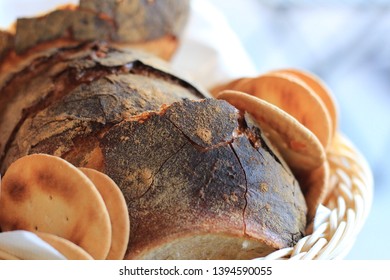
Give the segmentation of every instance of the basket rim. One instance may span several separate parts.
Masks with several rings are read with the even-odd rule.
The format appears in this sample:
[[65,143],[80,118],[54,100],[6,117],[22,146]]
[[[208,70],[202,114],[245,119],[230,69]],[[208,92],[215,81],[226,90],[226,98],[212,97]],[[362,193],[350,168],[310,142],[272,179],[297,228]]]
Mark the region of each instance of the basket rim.
[[373,198],[374,181],[372,172],[366,159],[349,139],[340,132],[337,132],[334,139],[333,147],[327,153],[328,160],[331,167],[330,180],[332,191],[326,202],[318,207],[314,220],[313,229],[312,233],[303,237],[294,246],[277,250],[264,257],[256,259],[270,260],[287,259],[293,260],[298,259],[307,260],[342,259],[349,253],[370,212]]

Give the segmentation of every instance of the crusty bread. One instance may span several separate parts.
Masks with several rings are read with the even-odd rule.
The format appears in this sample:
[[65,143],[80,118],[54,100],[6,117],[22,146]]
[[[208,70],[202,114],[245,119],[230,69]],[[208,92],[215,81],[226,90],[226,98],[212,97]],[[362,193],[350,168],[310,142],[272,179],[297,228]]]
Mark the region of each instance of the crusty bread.
[[4,173],[12,162],[26,154],[45,153],[60,156],[76,166],[93,168],[107,174],[120,188],[126,200],[131,222],[130,237],[125,259],[245,259],[263,256],[274,250],[295,244],[303,235],[306,224],[307,207],[299,185],[289,169],[251,118],[225,101],[208,98],[209,94],[171,72],[168,66],[158,59],[140,52],[100,42],[75,43],[56,45],[49,44],[28,57],[28,62],[19,56],[19,68],[0,70],[0,172]]
[[[141,121],[123,121],[105,133],[101,141],[102,152],[105,164],[104,171],[119,184],[129,204],[132,226],[127,258],[133,259],[146,258],[238,258],[246,258],[262,255],[276,249],[293,245],[303,234],[305,226],[306,205],[297,183],[287,168],[276,156],[265,142],[260,130],[246,117],[241,116],[236,109],[224,101],[207,99],[200,101],[190,101],[176,102],[158,113],[151,113]],[[214,248],[210,246],[219,239]],[[183,252],[172,253],[183,248]]]
[[[24,155],[34,153],[48,153],[63,157],[76,166],[92,167],[109,175],[121,188],[128,206],[131,222],[131,233],[126,258],[247,258],[261,255],[276,249],[292,245],[302,236],[305,228],[306,205],[298,184],[288,168],[272,151],[258,127],[246,116],[224,101],[204,98],[206,94],[169,72],[162,62],[134,51],[114,49],[98,43],[66,48],[46,56],[44,61],[38,59],[33,62],[35,72],[22,71],[9,80],[1,91],[1,146],[2,150],[1,167],[3,173],[11,162]],[[216,243],[214,253],[206,253],[204,245]],[[171,254],[183,247],[183,253]]]
[[35,53],[36,47],[42,44],[53,44],[57,46],[66,46],[70,43],[89,42],[95,40],[102,40],[123,46],[139,48],[146,50],[168,61],[178,46],[179,41],[178,37],[184,28],[188,18],[189,10],[189,0],[164,0],[154,1],[132,0],[80,0],[80,5],[65,5],[53,11],[38,17],[26,18],[18,18],[13,29],[8,32],[0,31],[0,61],[7,58],[7,54],[19,56],[28,53]]

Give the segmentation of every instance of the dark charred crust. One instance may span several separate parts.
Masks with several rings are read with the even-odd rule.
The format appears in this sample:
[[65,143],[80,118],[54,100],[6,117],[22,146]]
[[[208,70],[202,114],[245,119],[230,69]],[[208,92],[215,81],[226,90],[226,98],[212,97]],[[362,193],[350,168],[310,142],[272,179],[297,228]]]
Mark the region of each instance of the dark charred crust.
[[[256,235],[261,231],[262,226],[267,225],[268,230],[274,233],[274,236],[278,236],[278,244],[289,244],[291,235],[284,232],[284,225],[289,224],[288,228],[294,232],[299,231],[304,231],[305,223],[299,223],[291,222],[290,217],[299,217],[303,221],[306,219],[300,214],[305,212],[306,208],[292,207],[296,199],[296,205],[305,205],[303,196],[295,196],[294,193],[299,191],[299,186],[295,181],[293,176],[285,171],[280,164],[276,163],[270,154],[264,148],[254,149],[247,137],[240,137],[231,145],[240,161],[241,166],[245,172],[247,181],[247,190],[246,194],[247,204],[245,209],[246,233],[251,236]],[[266,182],[268,191],[264,192],[264,182]],[[284,203],[278,203],[275,201],[284,201]],[[286,208],[285,204],[290,204]],[[287,188],[283,187],[287,184]],[[261,235],[257,237],[261,238]]]
[[199,98],[206,98],[210,95],[201,89],[195,87],[190,83],[182,79],[178,79],[177,76],[174,75],[165,71],[149,66],[140,61],[136,61],[133,63],[133,67],[131,71],[138,74],[143,74],[148,76],[152,78],[160,77],[161,78],[162,77],[171,82],[178,85],[188,89],[194,95]]
[[14,46],[14,38],[12,34],[8,32],[2,31],[0,29],[0,63],[2,60],[6,55]]
[[[129,254],[138,247],[147,246],[148,242],[185,230],[184,225],[190,225],[193,231],[196,226],[200,228],[205,224],[204,220],[224,217],[218,227],[240,228],[240,235],[266,239],[262,227],[267,224],[272,235],[278,237],[275,241],[280,248],[296,241],[291,239],[291,234],[284,232],[283,223],[289,223],[289,231],[294,232],[304,231],[304,215],[300,215],[300,222],[288,221],[306,209],[296,207],[294,201],[290,204],[291,192],[298,191],[298,186],[291,175],[284,170],[263,147],[253,146],[247,134],[246,126],[239,127],[238,114],[234,107],[221,100],[209,100],[193,101],[185,100],[180,102],[176,102],[157,113],[151,113],[141,122],[129,119],[122,122],[109,129],[100,142],[106,164],[104,172],[114,179],[122,190],[128,205],[132,222],[129,249]],[[209,144],[197,139],[196,132],[199,127],[214,129],[222,119],[231,124],[224,126],[211,135]],[[303,198],[292,194],[297,204],[304,203]],[[291,189],[281,190],[284,181],[291,186]],[[205,113],[210,114],[211,109],[213,119],[201,118]],[[280,202],[286,200],[289,206],[279,206]],[[201,221],[195,220],[199,216],[203,217]],[[188,129],[188,124],[192,124],[193,128]],[[174,119],[175,114],[181,118]]]
[[116,6],[116,2],[118,2],[119,1],[105,0],[80,0],[79,4],[80,8],[87,10],[92,11],[96,13],[103,14],[110,18],[115,18],[116,10],[115,12]]
[[151,175],[151,181],[148,187],[143,194],[142,194],[138,197],[141,198],[145,196],[150,189],[151,191],[152,186],[155,186],[155,180],[156,176],[160,173],[168,162],[175,156],[180,153],[182,149],[187,145],[185,144],[184,144],[180,147],[179,147],[177,151],[171,155],[165,160],[164,161],[154,174]]
[[16,23],[15,46],[15,51],[19,54],[36,45],[40,43],[62,37],[69,37],[69,30],[72,24],[74,11],[68,10],[58,10],[50,13],[42,17],[36,18],[21,18],[17,19]]
[[[106,168],[105,172],[110,175],[117,184],[130,189],[125,192],[129,195],[128,201],[138,197],[145,192],[149,185],[149,176],[141,176],[147,173],[156,174],[166,160],[176,153],[185,142],[184,138],[178,137],[174,138],[176,128],[167,121],[155,113],[151,113],[151,116],[145,122],[131,121],[133,122],[124,121],[111,128],[104,136],[101,141],[101,145],[106,164]],[[136,183],[138,186],[131,189]]]
[[180,103],[173,103],[165,113],[165,114],[170,121],[194,143],[203,148],[209,148],[232,140],[234,131],[237,126],[237,117],[238,111],[226,102],[213,99],[205,99],[198,102],[203,103],[203,104],[186,100]]
[[[183,98],[197,98],[200,94],[195,95],[196,89],[182,86],[178,78],[174,79],[163,71],[157,69],[159,62],[152,68],[143,63],[141,69],[137,68],[141,63],[133,63],[137,58],[139,53],[135,51],[111,49],[104,43],[95,42],[81,46],[62,48],[57,52],[53,52],[49,55],[40,56],[31,63],[29,67],[14,75],[7,83],[1,91],[0,117],[7,106],[12,107],[12,102],[18,102],[19,112],[15,111],[13,119],[7,121],[9,132],[3,134],[0,145],[2,151],[0,155],[0,163],[4,162],[7,155],[5,151],[11,150],[20,134],[20,130],[28,122],[33,121],[37,135],[44,129],[54,125],[56,120],[60,126],[66,124],[70,127],[75,127],[71,122],[83,125],[85,133],[99,129],[95,124],[99,123],[103,126],[115,124],[127,118],[137,116],[147,111],[157,111],[165,104],[170,104]],[[66,153],[70,152],[72,148],[73,137],[88,136],[82,132],[73,133],[70,128],[68,135],[66,131],[61,131],[61,135],[53,134],[49,137],[42,137],[42,143],[33,144],[31,150],[43,151],[47,149],[52,152],[62,145],[66,148],[60,152]],[[154,59],[143,53],[142,57],[154,65]],[[29,96],[26,101],[22,101],[21,96]],[[1,169],[5,170],[3,163]]]
[[174,0],[160,0],[152,4],[148,1],[140,0],[130,0],[118,1],[114,0],[104,1],[97,1],[81,0],[79,6],[69,9],[58,9],[43,16],[32,18],[21,18],[17,20],[15,37],[9,36],[3,38],[7,39],[5,46],[0,45],[0,59],[8,53],[13,48],[17,54],[21,54],[34,47],[39,44],[60,39],[66,39],[81,42],[87,42],[95,40],[101,40],[117,42],[136,43],[148,41],[168,35],[177,36],[182,30],[188,17],[189,7],[189,0],[178,1]]

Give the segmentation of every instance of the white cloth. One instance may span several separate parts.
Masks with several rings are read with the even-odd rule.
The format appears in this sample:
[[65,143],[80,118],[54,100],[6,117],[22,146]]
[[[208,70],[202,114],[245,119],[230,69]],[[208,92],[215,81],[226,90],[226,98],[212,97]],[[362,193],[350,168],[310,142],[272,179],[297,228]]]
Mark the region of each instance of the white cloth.
[[257,74],[256,68],[245,51],[238,37],[232,30],[223,14],[208,1],[200,0],[191,1],[191,12],[188,24],[181,38],[181,44],[172,60],[172,65],[175,70],[188,78],[195,83],[200,85],[205,88],[236,78],[247,76],[253,76]]
[[20,230],[11,231],[5,232],[0,233],[0,251],[5,252],[19,259],[30,260],[65,260],[66,258],[60,253],[58,251],[42,240],[36,235],[31,232],[27,231]]

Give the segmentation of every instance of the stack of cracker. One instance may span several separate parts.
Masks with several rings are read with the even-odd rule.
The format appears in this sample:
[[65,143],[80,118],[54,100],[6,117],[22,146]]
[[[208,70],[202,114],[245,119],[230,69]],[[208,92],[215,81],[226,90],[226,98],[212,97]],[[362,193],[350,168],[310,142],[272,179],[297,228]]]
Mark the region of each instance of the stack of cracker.
[[[101,172],[87,168],[77,168],[60,157],[44,154],[35,154],[20,158],[9,167],[2,180],[0,202],[0,226],[3,231],[10,231],[22,228],[35,233],[69,259],[123,259],[126,251],[129,237],[129,217],[127,207],[122,193],[114,181]],[[8,254],[0,257],[7,258],[13,257]]]

